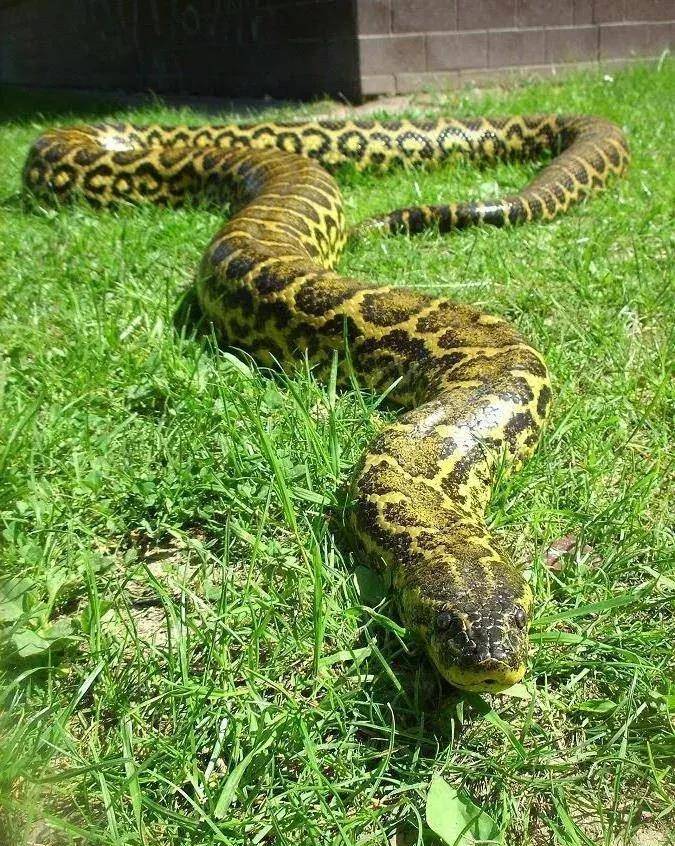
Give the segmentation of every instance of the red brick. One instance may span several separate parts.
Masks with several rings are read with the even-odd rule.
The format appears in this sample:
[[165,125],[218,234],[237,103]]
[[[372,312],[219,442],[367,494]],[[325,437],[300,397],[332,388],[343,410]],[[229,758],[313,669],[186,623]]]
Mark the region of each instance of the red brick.
[[495,29],[502,27],[506,28],[515,26],[516,20],[516,0],[458,0],[458,29],[465,30]]
[[393,35],[389,36],[360,36],[359,41],[359,47],[361,67],[361,73],[365,75],[375,75],[398,72],[404,68],[411,72],[425,70],[425,48],[423,35]]
[[555,70],[552,65],[538,64],[536,65],[495,69],[480,69],[460,71],[460,81],[462,85],[473,83],[479,86],[483,85],[508,83],[525,79],[536,79],[553,75]]
[[626,18],[635,21],[669,21],[675,19],[675,3],[671,0],[632,0],[627,9]]
[[597,59],[598,55],[599,27],[595,26],[579,26],[575,27],[550,28],[545,31],[546,53],[546,61],[555,62],[570,62],[575,61]]
[[460,33],[443,33],[427,35],[427,68],[432,71],[441,70],[458,70],[466,68],[487,66],[487,47],[488,37],[486,32],[462,32]]
[[643,63],[644,59],[643,58],[632,56],[634,57],[627,57],[603,60],[597,65],[606,71],[618,70],[630,67],[638,63]]
[[396,93],[396,80],[393,74],[372,75],[362,76],[361,81],[361,94],[364,96],[369,96],[385,94],[392,94]]
[[670,27],[662,24],[648,23],[603,24],[600,28],[600,43],[599,53],[600,59],[638,55],[646,56],[658,54],[672,45],[672,33]]
[[543,29],[517,30],[492,31],[488,33],[488,58],[490,67],[505,67],[517,65],[535,65],[545,62],[545,38]]
[[518,6],[517,21],[518,26],[529,27],[542,26],[569,25],[573,24],[573,0],[519,0]]
[[357,0],[357,26],[359,34],[385,34],[390,32],[391,26],[391,15],[390,0]]
[[455,30],[457,21],[457,5],[456,0],[393,0],[392,19],[392,27],[394,32],[421,32],[451,30]]
[[451,72],[404,73],[396,75],[397,92],[402,93],[408,93],[422,91],[429,89],[440,90],[450,88],[456,88],[460,81],[460,74],[456,71]]
[[593,0],[574,0],[574,5],[573,18],[574,24],[589,24],[593,22]]
[[620,21],[624,19],[625,15],[625,0],[594,0],[594,5],[593,22],[598,23]]

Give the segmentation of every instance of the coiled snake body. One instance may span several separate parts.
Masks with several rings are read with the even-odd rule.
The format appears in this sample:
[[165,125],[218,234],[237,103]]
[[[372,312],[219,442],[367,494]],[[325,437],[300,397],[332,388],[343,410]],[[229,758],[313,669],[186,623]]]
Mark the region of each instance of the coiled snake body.
[[452,684],[468,690],[498,690],[519,680],[524,674],[532,596],[525,579],[492,538],[484,518],[497,464],[518,467],[535,449],[552,395],[544,360],[504,320],[459,303],[392,286],[373,287],[334,272],[347,237],[339,189],[327,170],[344,162],[384,169],[399,163],[428,164],[464,155],[481,162],[510,157],[531,158],[551,150],[556,156],[520,193],[490,201],[404,208],[367,222],[386,231],[415,233],[432,226],[444,231],[482,223],[503,225],[552,218],[624,171],[630,154],[620,129],[593,117],[556,115],[491,119],[372,122],[327,121],[188,128],[113,124],[55,129],[42,134],[32,146],[23,173],[29,190],[63,199],[77,194],[103,207],[125,200],[177,205],[189,195],[234,196],[240,208],[207,246],[196,286],[202,309],[226,341],[249,349],[260,362],[289,361],[302,349],[313,362],[326,362],[348,342],[352,364],[364,384],[380,392],[396,383],[391,398],[408,410],[378,436],[361,461],[353,479],[353,529],[370,559],[391,577],[404,625],[419,634],[437,668]]

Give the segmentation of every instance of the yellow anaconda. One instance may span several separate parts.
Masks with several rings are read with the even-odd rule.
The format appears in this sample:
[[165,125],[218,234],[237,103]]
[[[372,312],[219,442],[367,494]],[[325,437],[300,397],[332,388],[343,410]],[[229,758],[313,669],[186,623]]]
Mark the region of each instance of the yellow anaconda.
[[433,163],[464,155],[476,161],[537,157],[550,151],[555,157],[522,192],[493,200],[399,209],[369,223],[384,230],[418,232],[431,225],[445,231],[480,223],[506,225],[543,218],[550,219],[624,171],[630,155],[619,128],[594,117],[546,115],[496,119],[280,123],[233,126],[170,127],[111,124],[46,131],[31,147],[23,181],[32,192],[64,198],[79,194],[95,205],[147,201],[176,206],[189,195],[233,196],[240,208],[207,246],[196,285],[203,310],[226,341],[249,349],[261,362],[289,361],[302,349],[315,362],[324,362],[348,341],[352,362],[363,383],[379,391],[397,383],[391,397],[408,410],[378,436],[363,458],[353,480],[353,530],[371,560],[391,577],[404,624],[419,634],[439,672],[454,685],[471,690],[497,690],[519,680],[524,674],[532,596],[522,575],[497,546],[483,518],[498,460],[517,468],[535,449],[552,397],[544,360],[503,320],[458,303],[391,286],[373,287],[334,272],[347,237],[339,189],[327,169],[352,161],[358,168]]

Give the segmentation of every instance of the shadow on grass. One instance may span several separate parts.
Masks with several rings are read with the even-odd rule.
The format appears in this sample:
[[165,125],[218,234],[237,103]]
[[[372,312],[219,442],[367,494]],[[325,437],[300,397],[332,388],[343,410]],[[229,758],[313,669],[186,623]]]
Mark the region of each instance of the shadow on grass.
[[218,115],[220,123],[227,119],[227,113],[237,113],[239,121],[252,120],[266,112],[299,104],[290,101],[258,98],[235,98],[177,95],[158,95],[151,91],[134,93],[0,86],[0,124],[23,123],[33,120],[59,123],[96,120],[113,120],[120,115],[126,116],[130,110],[141,108],[172,110],[190,109],[195,111],[194,123],[201,121],[199,115]]
[[59,121],[64,119],[112,116],[116,112],[126,108],[120,95],[79,91],[69,91],[42,89],[28,89],[0,86],[0,124],[21,123],[36,119],[48,121]]
[[198,299],[196,285],[192,284],[182,295],[173,316],[173,326],[175,331],[180,337],[193,340],[205,340],[213,337],[210,321],[205,316]]

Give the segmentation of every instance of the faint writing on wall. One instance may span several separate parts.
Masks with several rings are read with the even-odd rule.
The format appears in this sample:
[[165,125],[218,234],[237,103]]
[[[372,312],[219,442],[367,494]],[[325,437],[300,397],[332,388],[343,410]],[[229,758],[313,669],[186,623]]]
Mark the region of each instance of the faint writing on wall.
[[183,0],[77,0],[74,15],[80,15],[95,40],[119,39],[121,30],[137,49],[150,38],[172,41],[199,37],[210,39],[218,36],[230,43],[245,43],[257,40],[260,17],[265,15],[265,6],[258,0],[194,0],[190,3]]

